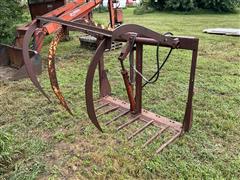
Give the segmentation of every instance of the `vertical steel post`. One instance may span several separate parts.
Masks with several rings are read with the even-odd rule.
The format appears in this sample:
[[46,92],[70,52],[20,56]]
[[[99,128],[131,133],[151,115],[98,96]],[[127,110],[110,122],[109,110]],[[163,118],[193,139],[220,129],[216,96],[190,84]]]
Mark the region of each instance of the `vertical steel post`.
[[[104,56],[102,55],[103,56],[99,57],[100,60],[98,64],[99,76],[99,85],[100,97],[104,97],[105,96],[110,95],[111,91],[111,89],[107,76],[106,70],[104,68]],[[101,41],[98,38],[97,43],[97,47]]]
[[135,76],[134,71],[134,47],[131,52],[130,50],[129,58],[130,70],[130,82],[133,86],[134,83],[134,78],[135,78],[134,74]]
[[[135,98],[136,104],[135,113],[137,114],[141,113],[142,109],[142,78],[137,72],[136,74],[136,83]],[[142,64],[143,58],[142,60],[143,56],[143,44],[137,43],[136,46],[136,68],[139,73],[142,73]]]
[[198,47],[196,47],[192,52],[192,56],[191,67],[189,83],[188,98],[185,112],[183,124],[183,131],[189,131],[191,129],[192,125],[192,101],[194,93],[194,87],[195,73],[197,61]]
[[111,28],[113,28],[114,30],[115,26],[115,18],[114,9],[113,0],[108,0],[108,7],[110,22]]

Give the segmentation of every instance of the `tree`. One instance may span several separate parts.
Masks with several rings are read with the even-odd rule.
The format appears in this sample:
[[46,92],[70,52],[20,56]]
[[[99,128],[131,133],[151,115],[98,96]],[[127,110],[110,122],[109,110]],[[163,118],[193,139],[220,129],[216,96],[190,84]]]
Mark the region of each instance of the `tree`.
[[16,24],[19,19],[21,19],[22,14],[21,1],[19,0],[10,0],[12,1],[6,0],[1,0],[0,12],[0,41],[3,42],[9,42],[14,36],[14,31],[16,27]]

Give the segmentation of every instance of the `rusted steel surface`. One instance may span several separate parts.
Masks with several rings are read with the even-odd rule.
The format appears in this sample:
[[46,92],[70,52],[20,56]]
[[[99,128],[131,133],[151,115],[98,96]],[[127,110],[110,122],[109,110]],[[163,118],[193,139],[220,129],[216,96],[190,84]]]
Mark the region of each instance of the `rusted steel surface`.
[[[144,37],[154,39],[160,44],[171,47],[176,48],[178,48],[180,43],[178,38],[165,36],[149,29],[139,25],[133,24],[126,24],[128,25],[123,25],[115,29],[112,36],[112,40],[124,40],[122,39],[128,40],[129,38],[133,33],[138,35],[140,37]],[[144,44],[144,43],[145,42],[141,43]]]
[[37,23],[38,22],[34,21],[33,22],[29,27],[29,28],[26,33],[24,37],[23,44],[23,48],[22,50],[24,63],[26,67],[26,70],[28,74],[30,79],[33,83],[36,88],[50,101],[50,99],[41,86],[37,78],[35,71],[34,72],[32,61],[30,59],[28,51],[29,51],[29,47],[30,41],[37,27]]
[[121,72],[124,82],[124,83],[127,93],[130,104],[130,109],[133,113],[134,112],[136,105],[135,100],[133,94],[133,88],[130,82],[129,83],[129,79],[128,72],[126,70],[122,70]]
[[108,125],[113,122],[117,120],[125,115],[127,115],[130,111],[131,110],[127,110],[123,112],[116,116],[105,124]]
[[61,92],[59,86],[56,73],[55,62],[56,51],[58,44],[63,37],[64,37],[65,33],[63,27],[57,34],[54,38],[50,44],[49,52],[48,57],[48,72],[50,80],[51,86],[56,96],[59,100],[61,105],[72,115],[74,115],[73,114],[70,109]]
[[100,109],[109,105],[111,103],[106,102],[108,103],[105,103],[95,108],[95,112],[96,111]]
[[189,131],[191,129],[192,123],[192,114],[193,112],[192,107],[192,103],[194,92],[194,85],[195,75],[197,60],[198,46],[198,44],[192,52],[192,56],[191,69],[189,81],[188,97],[187,104],[185,110],[185,114],[183,124],[183,130],[185,131]]
[[117,110],[118,109],[120,108],[117,106],[115,107],[113,107],[105,111],[100,114],[97,115],[97,117],[100,117],[101,116],[109,113]]
[[128,140],[134,139],[132,138],[136,136],[143,131],[147,130],[151,130],[151,126],[153,126],[159,128],[159,129],[156,134],[152,136],[143,144],[143,148],[157,140],[162,135],[166,135],[164,134],[170,133],[170,135],[169,140],[163,142],[163,144],[156,150],[156,154],[160,152],[166,147],[183,134],[182,127],[183,129],[182,123],[177,122],[162,116],[160,116],[144,109],[142,109],[142,113],[141,113],[137,115],[128,116],[126,115],[130,112],[129,109],[130,105],[127,103],[116,98],[114,98],[110,96],[102,97],[100,102],[104,104],[108,103],[112,106],[117,106],[124,113],[121,113],[107,123],[108,124],[120,118],[129,119],[128,121],[121,125],[116,128],[118,131],[123,129],[135,122],[140,121],[144,122],[146,124],[145,125],[138,129],[129,136]]
[[146,141],[148,142],[144,143],[142,147],[144,148],[145,147],[151,143],[159,136],[166,130],[170,127],[168,126],[165,127],[161,129],[154,135],[148,140]]
[[162,145],[159,149],[157,149],[156,153],[159,153],[167,146],[179,137],[181,136],[181,132],[177,132],[179,133],[176,133],[173,137],[163,144]]
[[152,124],[153,124],[154,120],[150,120],[152,121],[147,122],[143,127],[139,129],[130,136],[129,135],[128,140],[132,139],[134,137],[140,133],[144,130],[149,126]]
[[95,72],[96,69],[98,64],[100,61],[104,51],[106,49],[107,45],[107,39],[103,39],[100,43],[91,62],[89,66],[85,83],[85,99],[89,101],[86,104],[88,114],[90,119],[95,126],[101,131],[102,131],[102,129],[99,124],[97,119],[95,109],[93,97],[93,80]]
[[118,131],[122,129],[127,126],[136,121],[140,118],[140,115],[136,115],[138,116],[134,117],[127,122],[123,124],[117,128]]
[[114,28],[115,26],[115,18],[114,7],[112,6],[113,4],[113,0],[108,0],[108,10],[110,14],[110,24],[111,28]]
[[[0,44],[0,80],[18,80],[22,78],[27,78],[28,76],[24,62],[22,53],[22,49],[15,47]],[[31,50],[29,50],[30,59],[33,63],[33,69],[36,74],[41,74],[42,68],[40,55],[36,52]]]
[[[99,81],[99,86],[100,96],[103,97],[111,93],[111,87],[108,79],[106,70],[104,68],[104,62],[103,60],[104,56],[102,56],[101,58],[100,56],[100,61],[98,62],[98,66],[99,78],[100,76]],[[97,44],[100,42],[98,39]]]
[[[142,110],[141,117],[139,120],[147,123],[153,120],[154,120],[153,124],[158,127],[164,127],[168,126],[172,128],[175,131],[181,131],[182,129],[182,123],[174,121],[170,119],[163,116],[158,115],[150,111],[143,109]],[[126,111],[129,110],[130,104],[117,98],[110,96],[106,96],[102,98],[101,99],[100,103],[110,103],[112,107],[113,106],[119,106],[122,111]]]
[[134,112],[138,114],[142,112],[142,77],[141,77],[139,73],[141,73],[142,74],[143,54],[143,44],[141,44],[137,43],[136,46],[136,68],[137,72],[140,72],[138,73],[136,73],[135,94],[135,98],[136,106]]

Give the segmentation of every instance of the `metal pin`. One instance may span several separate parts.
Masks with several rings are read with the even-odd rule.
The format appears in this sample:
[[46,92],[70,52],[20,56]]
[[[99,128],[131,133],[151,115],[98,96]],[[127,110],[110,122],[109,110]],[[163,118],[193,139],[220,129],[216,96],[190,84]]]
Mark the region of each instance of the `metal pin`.
[[146,142],[142,147],[143,148],[147,146],[148,144],[152,143],[152,141],[158,137],[160,135],[166,130],[170,127],[168,126],[164,128],[159,131]]
[[157,155],[159,152],[160,152],[167,146],[172,142],[178,137],[181,135],[181,131],[176,134],[169,140],[160,147],[156,152]]
[[131,139],[141,132],[155,121],[153,120],[151,121],[146,124],[141,128],[139,129],[130,136],[128,138],[129,141]]
[[107,110],[104,112],[96,116],[97,117],[99,117],[105,114],[107,114],[118,109],[120,107],[118,106],[112,108],[108,110]]
[[128,110],[124,112],[115,117],[111,120],[106,123],[106,125],[108,125],[114,121],[115,121],[121,117],[129,113],[131,111],[129,110]]
[[125,127],[134,122],[141,117],[139,116],[141,115],[139,115],[135,117],[129,121],[125,123],[117,128],[118,131]]

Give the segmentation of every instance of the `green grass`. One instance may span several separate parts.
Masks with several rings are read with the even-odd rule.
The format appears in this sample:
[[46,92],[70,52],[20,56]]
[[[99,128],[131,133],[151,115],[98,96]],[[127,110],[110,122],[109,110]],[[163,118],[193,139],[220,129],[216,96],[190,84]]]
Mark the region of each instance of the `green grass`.
[[[72,41],[61,43],[58,50],[57,72],[61,88],[75,115],[74,117],[69,116],[59,104],[51,91],[46,71],[38,78],[46,91],[53,98],[53,103],[49,103],[33,86],[29,79],[16,82],[0,82],[0,149],[0,179],[75,179],[203,179],[240,179],[240,173],[240,90],[240,39],[236,37],[211,35],[202,33],[203,28],[225,27],[240,28],[239,14],[207,14],[187,15],[156,12],[139,16],[133,15],[133,9],[126,9],[124,13],[124,23],[135,23],[162,33],[170,31],[176,35],[185,35],[198,37],[200,40],[199,55],[196,76],[195,94],[193,103],[194,111],[194,117],[192,130],[167,148],[159,156],[154,153],[159,144],[154,144],[145,149],[141,149],[141,144],[145,141],[140,136],[133,141],[127,142],[128,131],[116,132],[115,127],[117,123],[108,127],[104,127],[104,133],[99,133],[90,122],[86,113],[84,97],[84,87],[86,70],[94,52],[79,48],[78,33],[72,33]],[[188,76],[191,53],[186,51],[175,50],[169,61],[163,70],[160,79],[156,84],[147,86],[144,92],[143,104],[145,108],[159,114],[163,115],[182,122],[187,92]],[[120,67],[117,58],[119,51],[106,53],[106,66],[109,71],[108,75],[113,87],[113,94],[126,100],[126,94],[120,74]],[[155,47],[146,47],[144,53],[144,75],[149,76],[154,72],[155,64]],[[107,13],[96,14],[95,19],[103,24],[107,18]],[[47,52],[47,45],[52,38],[47,37],[42,55],[46,60]],[[110,116],[101,118],[101,122],[106,121]],[[161,50],[163,58],[165,50]],[[150,132],[146,132],[145,137]]]

